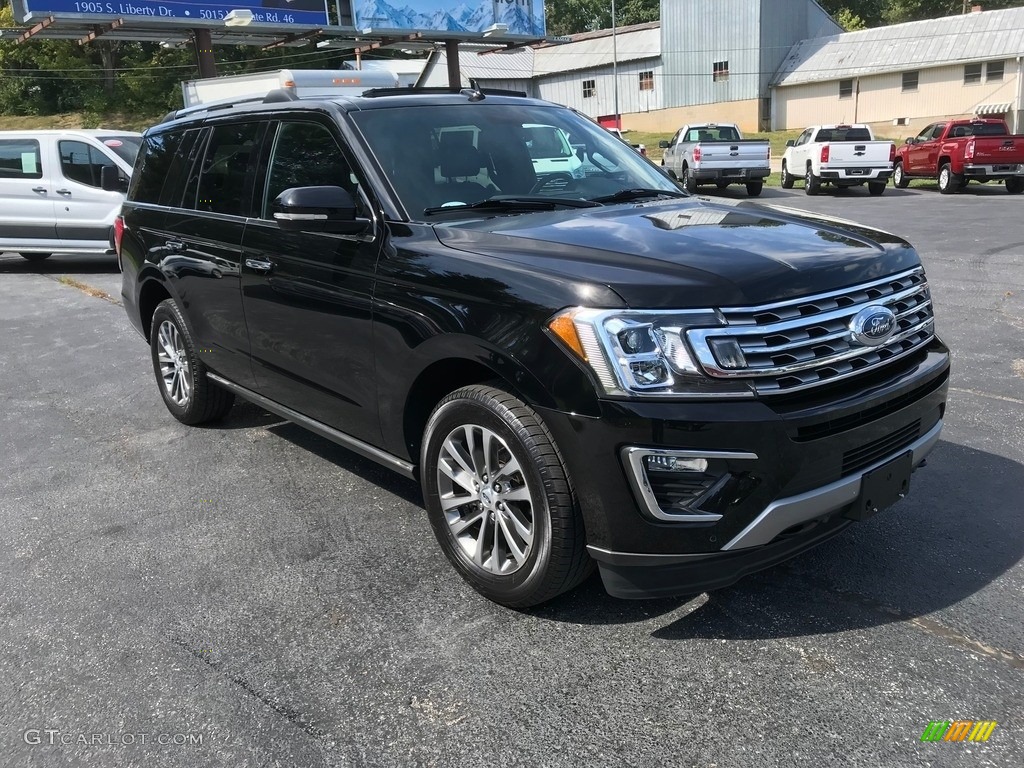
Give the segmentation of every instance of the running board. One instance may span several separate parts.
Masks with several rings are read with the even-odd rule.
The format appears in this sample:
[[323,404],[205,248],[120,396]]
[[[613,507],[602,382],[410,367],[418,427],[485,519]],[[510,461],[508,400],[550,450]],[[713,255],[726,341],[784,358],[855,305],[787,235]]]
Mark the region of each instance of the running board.
[[412,479],[416,479],[415,466],[411,463],[369,444],[291,409],[215,374],[207,373],[207,377],[218,385],[254,403],[279,416],[369,459]]

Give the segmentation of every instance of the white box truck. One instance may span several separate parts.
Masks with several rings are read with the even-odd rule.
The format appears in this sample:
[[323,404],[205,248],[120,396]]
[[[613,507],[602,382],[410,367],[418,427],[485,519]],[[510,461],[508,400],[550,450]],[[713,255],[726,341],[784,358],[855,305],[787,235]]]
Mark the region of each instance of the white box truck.
[[293,92],[295,96],[302,98],[360,95],[367,90],[375,88],[399,87],[398,76],[391,72],[379,70],[283,70],[193,80],[182,82],[182,93],[185,108],[222,102],[232,102],[248,98],[257,98],[279,89]]

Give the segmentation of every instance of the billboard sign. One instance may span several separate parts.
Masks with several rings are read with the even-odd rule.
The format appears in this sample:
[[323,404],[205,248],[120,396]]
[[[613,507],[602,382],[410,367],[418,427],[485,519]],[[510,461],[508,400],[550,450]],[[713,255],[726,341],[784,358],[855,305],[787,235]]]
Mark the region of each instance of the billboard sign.
[[360,30],[411,30],[428,32],[467,33],[475,37],[489,31],[496,41],[505,36],[539,38],[545,35],[544,0],[353,0],[354,26]]
[[327,0],[244,0],[240,3],[235,0],[171,0],[165,3],[158,0],[22,0],[18,5],[23,7],[25,19],[39,19],[47,16],[83,18],[91,17],[120,18],[127,20],[150,19],[166,21],[177,20],[185,25],[197,21],[206,27],[212,22],[222,22],[230,11],[247,10],[252,11],[252,23],[317,27],[328,25]]

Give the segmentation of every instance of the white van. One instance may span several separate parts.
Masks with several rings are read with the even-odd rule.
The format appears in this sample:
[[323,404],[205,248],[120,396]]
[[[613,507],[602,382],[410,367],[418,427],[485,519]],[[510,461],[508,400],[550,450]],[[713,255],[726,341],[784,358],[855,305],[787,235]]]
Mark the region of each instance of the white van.
[[[135,159],[141,145],[141,135],[133,132],[102,130],[37,130],[33,131],[0,131],[0,252],[14,251],[31,260],[42,260],[56,252],[112,254],[111,231],[122,203]],[[115,169],[104,173],[103,168]]]

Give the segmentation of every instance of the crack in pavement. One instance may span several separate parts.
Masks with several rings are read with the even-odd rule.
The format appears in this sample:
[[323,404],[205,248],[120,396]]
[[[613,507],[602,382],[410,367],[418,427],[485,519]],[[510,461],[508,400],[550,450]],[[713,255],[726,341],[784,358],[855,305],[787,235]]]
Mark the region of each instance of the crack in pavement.
[[907,623],[926,633],[945,640],[953,645],[1005,663],[1016,669],[1024,669],[1024,654],[1018,653],[995,647],[969,637],[927,616],[917,616],[889,606],[874,598],[815,581],[803,574],[784,567],[788,574],[812,588],[837,596],[842,602],[853,604],[879,614],[897,619],[902,623]]
[[245,692],[309,735],[319,739],[325,739],[329,737],[328,732],[311,724],[303,713],[278,703],[254,689],[249,682],[238,676],[232,676],[221,670],[221,664],[209,658],[203,651],[192,647],[182,639],[172,636],[171,642],[181,648],[208,667],[238,686]]

